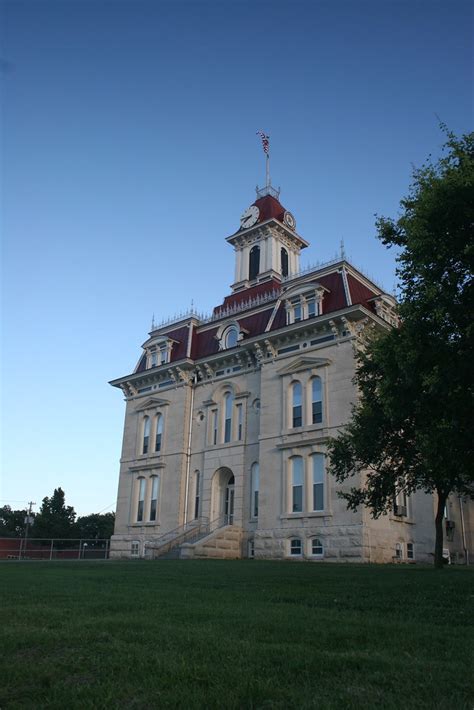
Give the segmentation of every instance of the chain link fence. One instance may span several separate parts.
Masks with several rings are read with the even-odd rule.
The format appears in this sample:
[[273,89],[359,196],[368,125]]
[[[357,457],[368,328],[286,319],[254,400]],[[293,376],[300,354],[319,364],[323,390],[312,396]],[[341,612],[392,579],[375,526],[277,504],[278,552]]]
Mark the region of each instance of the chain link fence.
[[97,560],[109,558],[110,544],[110,539],[50,539],[0,538],[0,560]]

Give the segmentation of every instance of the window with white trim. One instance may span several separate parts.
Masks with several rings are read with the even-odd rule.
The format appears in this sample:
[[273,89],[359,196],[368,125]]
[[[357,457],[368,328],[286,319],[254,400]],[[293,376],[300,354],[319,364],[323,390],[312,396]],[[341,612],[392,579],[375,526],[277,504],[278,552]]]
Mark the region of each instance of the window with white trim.
[[290,541],[290,555],[293,556],[302,556],[302,542],[300,538],[292,538]]
[[151,475],[151,489],[150,500],[149,521],[154,523],[157,519],[158,511],[159,489],[160,484],[160,480],[158,475]]
[[322,301],[324,288],[318,286],[301,291],[293,296],[289,295],[285,303],[287,324],[291,324],[317,316],[322,314]]
[[252,464],[251,471],[251,518],[258,518],[259,506],[259,463],[256,462]]
[[230,443],[232,436],[232,418],[234,398],[232,392],[227,392],[224,396],[224,443]]
[[140,555],[140,542],[138,541],[132,541],[131,544],[131,557],[139,557]]
[[195,471],[194,476],[194,519],[199,518],[200,512],[200,485],[201,485],[200,481],[201,477],[199,471]]
[[299,456],[295,456],[291,460],[291,512],[303,512],[303,489],[304,471],[303,458]]
[[155,418],[155,452],[160,452],[162,447],[163,423],[163,415],[160,413],[158,413]]
[[324,555],[324,547],[321,539],[319,538],[313,538],[311,541],[311,555],[314,557],[323,557]]
[[145,416],[143,420],[143,427],[142,450],[142,454],[147,454],[149,450],[149,445],[151,425],[151,421],[149,416]]
[[313,499],[312,503],[313,507],[312,510],[316,512],[323,511],[325,507],[324,502],[325,459],[324,453],[315,453],[311,455],[312,463],[312,487]]
[[144,477],[140,477],[138,480],[138,494],[137,509],[136,522],[143,522],[144,518],[145,497],[146,485],[146,481]]
[[243,435],[243,409],[242,404],[238,404],[236,407],[237,413],[237,440],[241,442]]
[[398,561],[399,560],[403,559],[403,547],[402,543],[398,542],[397,542],[395,546],[395,557]]
[[239,332],[237,326],[231,325],[224,331],[223,338],[223,349],[228,349],[237,346],[238,342]]
[[302,384],[298,381],[294,381],[291,386],[291,402],[292,408],[291,423],[293,428],[301,427],[303,424],[303,418],[302,413],[303,409],[302,404]]
[[214,445],[217,444],[218,436],[218,411],[219,410],[216,409],[212,410],[212,442]]
[[414,544],[412,543],[407,543],[407,559],[413,560],[415,558],[414,551]]
[[322,382],[320,376],[316,376],[311,379],[311,393],[312,413],[311,411],[312,419],[312,423],[317,424],[322,423]]

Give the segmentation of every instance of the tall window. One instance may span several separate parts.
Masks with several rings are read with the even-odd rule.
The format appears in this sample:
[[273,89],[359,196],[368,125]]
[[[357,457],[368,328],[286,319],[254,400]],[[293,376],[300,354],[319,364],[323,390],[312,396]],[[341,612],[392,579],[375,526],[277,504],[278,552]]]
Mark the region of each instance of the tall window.
[[149,448],[150,431],[151,423],[150,418],[146,415],[143,422],[143,432],[142,453],[147,455]]
[[293,303],[293,315],[294,313],[293,320],[294,322],[298,322],[302,320],[302,309],[301,302],[298,300]]
[[314,377],[312,380],[312,424],[322,423],[322,385],[320,377]]
[[138,485],[139,486],[138,493],[137,518],[136,516],[137,522],[142,522],[144,518],[145,491],[146,483],[145,478],[140,478]]
[[229,392],[225,394],[224,400],[225,404],[224,408],[225,412],[224,431],[224,442],[227,443],[231,441],[232,431],[232,417],[233,399],[233,395]]
[[218,430],[218,411],[217,409],[212,411],[212,441],[214,445],[217,444]]
[[307,300],[308,318],[314,317],[317,313],[316,304],[314,297]]
[[257,462],[252,465],[251,470],[251,517],[258,517],[259,503],[259,465]]
[[163,417],[161,414],[157,414],[156,419],[156,424],[155,447],[155,452],[160,452],[162,445],[163,423]]
[[159,492],[159,476],[153,476],[152,479],[150,504],[150,508],[149,521],[156,521],[157,517],[157,513]]
[[242,405],[240,404],[238,405],[237,406],[237,438],[240,442],[242,440],[243,426],[243,412]]
[[291,459],[292,465],[292,474],[291,497],[291,508],[292,512],[303,512],[303,461],[302,457],[295,457]]
[[288,253],[286,249],[282,247],[281,250],[281,268],[282,276],[284,277],[288,276],[289,271],[288,266]]
[[407,543],[407,558],[410,559],[414,559],[414,547],[413,543]]
[[200,472],[196,470],[194,478],[194,491],[195,495],[194,500],[194,517],[196,520],[199,516],[200,508]]
[[260,268],[260,247],[256,245],[250,250],[249,259],[249,280],[252,280],[256,278],[259,272]]
[[313,477],[313,511],[324,511],[324,454],[317,453],[312,455]]
[[158,363],[158,356],[156,351],[152,351],[151,356],[151,367],[156,367]]
[[292,386],[292,426],[293,428],[302,426],[302,387],[300,382],[294,382]]

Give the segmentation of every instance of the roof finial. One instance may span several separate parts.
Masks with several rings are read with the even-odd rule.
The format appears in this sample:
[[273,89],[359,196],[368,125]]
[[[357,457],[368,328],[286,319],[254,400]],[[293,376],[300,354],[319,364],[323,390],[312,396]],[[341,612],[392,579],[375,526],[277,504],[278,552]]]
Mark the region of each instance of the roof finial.
[[155,330],[156,326],[155,321],[154,314],[153,312],[151,326],[151,331]]
[[340,256],[341,260],[345,260],[346,256],[345,248],[344,244],[344,240],[345,239],[341,238],[340,245]]
[[259,189],[257,185],[257,197],[262,197],[266,195],[271,195],[274,197],[279,198],[280,189],[277,190],[271,186],[270,169],[270,164],[269,141],[269,135],[264,132],[264,131],[260,130],[255,133],[260,136],[262,143],[263,150],[266,156],[266,183],[265,188]]

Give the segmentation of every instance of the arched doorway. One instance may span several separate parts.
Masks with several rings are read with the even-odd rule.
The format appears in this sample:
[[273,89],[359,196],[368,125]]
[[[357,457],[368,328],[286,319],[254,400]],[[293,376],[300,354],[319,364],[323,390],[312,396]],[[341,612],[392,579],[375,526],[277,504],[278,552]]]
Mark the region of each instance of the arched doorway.
[[212,507],[211,520],[217,525],[232,525],[234,521],[235,482],[234,474],[228,467],[222,467],[215,472],[212,482]]

